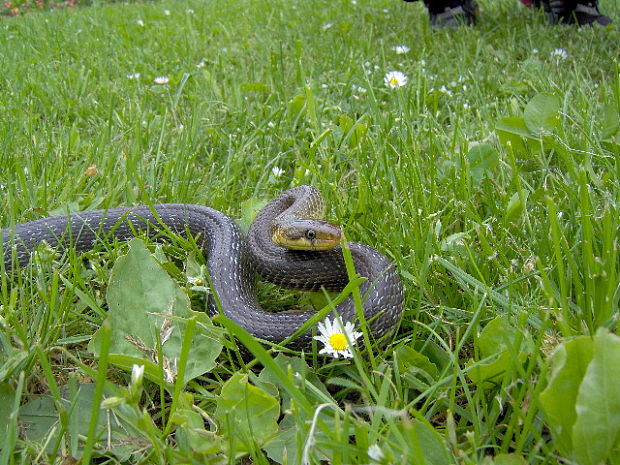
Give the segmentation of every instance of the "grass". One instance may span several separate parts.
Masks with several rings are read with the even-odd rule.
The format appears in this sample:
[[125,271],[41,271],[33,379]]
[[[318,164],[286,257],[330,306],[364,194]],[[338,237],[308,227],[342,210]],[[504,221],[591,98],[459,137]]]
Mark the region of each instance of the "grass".
[[[593,335],[600,326],[618,329],[618,211],[620,172],[617,125],[620,108],[620,73],[614,44],[620,43],[618,5],[603,1],[600,8],[616,22],[609,28],[548,27],[542,12],[527,10],[514,1],[483,2],[479,26],[457,31],[430,31],[422,5],[391,1],[215,1],[101,5],[3,19],[0,28],[2,75],[0,79],[0,216],[4,227],[57,212],[160,202],[204,203],[237,218],[246,216],[243,203],[268,199],[290,186],[306,183],[318,186],[328,200],[331,218],[344,225],[348,239],[371,244],[396,262],[406,287],[405,313],[399,330],[387,344],[371,348],[377,360],[359,354],[354,363],[323,359],[313,354],[276,356],[229,326],[240,342],[224,341],[225,349],[209,372],[168,392],[152,380],[134,381],[108,359],[109,329],[101,329],[102,358],[95,357],[87,344],[106,318],[106,293],[111,267],[128,250],[124,244],[102,245],[85,260],[70,254],[63,258],[42,249],[31,265],[14,277],[0,277],[0,415],[7,426],[0,463],[68,463],[71,457],[96,457],[96,463],[313,463],[369,463],[368,448],[377,443],[387,463],[576,463],[554,437],[537,397],[549,380],[548,356],[559,343],[581,335]],[[555,95],[560,108],[549,132],[508,144],[494,129],[504,117],[519,118],[536,95]],[[95,441],[96,414],[106,419],[104,431],[125,436],[112,447]],[[400,89],[388,89],[382,79],[391,69],[405,72],[409,82]],[[236,345],[246,344],[257,361],[241,360]],[[39,418],[48,416],[55,430],[50,434]],[[185,257],[177,246],[165,246],[174,257]],[[396,54],[392,46],[409,45],[408,53]],[[480,160],[474,148],[482,146],[487,150]],[[158,75],[169,78],[167,84],[155,84]],[[109,408],[96,413],[103,397]],[[170,274],[183,283],[182,271]]]

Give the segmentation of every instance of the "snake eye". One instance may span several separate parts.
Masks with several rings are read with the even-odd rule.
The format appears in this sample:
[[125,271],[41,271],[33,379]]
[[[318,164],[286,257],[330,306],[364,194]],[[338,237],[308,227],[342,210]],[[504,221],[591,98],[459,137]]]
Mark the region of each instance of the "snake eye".
[[316,237],[316,232],[312,229],[308,229],[305,234],[306,238],[310,240],[314,240]]

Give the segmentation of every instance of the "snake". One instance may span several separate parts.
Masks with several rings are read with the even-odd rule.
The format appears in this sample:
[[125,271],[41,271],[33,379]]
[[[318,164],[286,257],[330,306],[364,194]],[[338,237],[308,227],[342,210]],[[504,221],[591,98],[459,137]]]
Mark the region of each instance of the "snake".
[[[319,190],[308,184],[286,190],[272,200],[258,213],[245,238],[234,220],[218,210],[195,204],[170,203],[106,209],[88,210],[33,220],[2,229],[0,234],[4,271],[9,273],[28,264],[34,251],[43,242],[60,250],[72,248],[79,252],[89,251],[97,242],[113,240],[126,241],[141,233],[159,240],[167,232],[193,238],[204,255],[211,287],[208,309],[212,315],[222,310],[225,316],[239,325],[257,339],[279,344],[298,331],[317,312],[291,310],[272,312],[263,309],[256,298],[256,274],[280,286],[305,291],[340,291],[350,282],[341,246],[339,227],[323,219],[325,203]],[[383,254],[363,243],[349,242],[349,249],[356,273],[365,279],[359,286],[363,312],[370,333],[377,341],[393,331],[399,322],[403,309],[403,286],[395,265]],[[359,326],[354,299],[350,295],[335,307],[335,311],[343,323],[350,322]],[[311,327],[289,344],[294,348],[310,347],[313,333]]]

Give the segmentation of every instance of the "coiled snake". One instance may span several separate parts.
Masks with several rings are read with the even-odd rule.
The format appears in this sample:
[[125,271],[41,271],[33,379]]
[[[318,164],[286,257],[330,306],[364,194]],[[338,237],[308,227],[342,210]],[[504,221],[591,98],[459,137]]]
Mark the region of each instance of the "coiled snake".
[[[255,337],[278,343],[293,334],[315,312],[265,312],[256,301],[254,289],[255,269],[267,280],[286,287],[303,290],[340,290],[349,282],[340,246],[330,250],[319,250],[324,236],[331,245],[332,236],[337,234],[331,224],[319,219],[323,208],[323,201],[319,192],[311,186],[300,186],[285,191],[264,207],[255,219],[245,241],[234,222],[221,212],[207,207],[190,204],[166,204],[86,211],[39,219],[2,229],[1,235],[5,269],[10,272],[15,262],[22,266],[28,263],[33,249],[44,241],[53,247],[72,247],[79,251],[89,250],[96,241],[112,237],[122,240],[132,238],[137,231],[161,235],[162,226],[179,235],[194,237],[207,257],[207,267],[214,291],[226,316],[237,323]],[[360,243],[348,243],[357,273],[368,279],[360,285],[365,317],[374,338],[380,338],[394,328],[402,313],[403,299],[402,285],[394,265],[375,249]],[[344,322],[357,320],[354,305],[350,296],[336,308]],[[293,343],[298,347],[306,346],[312,338],[309,330]],[[274,244],[272,237],[278,242],[308,250],[289,250]],[[211,303],[211,310],[216,311],[215,305]]]

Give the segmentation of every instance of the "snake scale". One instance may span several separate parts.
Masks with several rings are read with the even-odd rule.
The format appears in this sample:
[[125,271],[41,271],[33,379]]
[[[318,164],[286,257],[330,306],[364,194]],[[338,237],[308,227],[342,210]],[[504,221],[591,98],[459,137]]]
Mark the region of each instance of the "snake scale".
[[[254,289],[256,270],[265,279],[279,285],[300,290],[340,290],[349,282],[340,245],[330,250],[289,250],[276,245],[272,240],[275,220],[296,221],[299,215],[305,213],[309,219],[318,221],[319,229],[328,223],[318,219],[317,212],[323,201],[319,192],[311,186],[298,186],[282,193],[264,207],[258,214],[244,240],[234,221],[224,214],[208,207],[190,204],[163,204],[101,210],[92,210],[44,218],[2,229],[0,238],[5,270],[9,272],[17,262],[21,267],[27,264],[34,249],[44,241],[54,248],[73,247],[77,252],[89,250],[98,241],[109,239],[128,240],[137,232],[160,236],[164,227],[176,234],[193,237],[207,258],[207,268],[212,280],[212,287],[226,316],[237,323],[255,337],[279,344],[292,334],[315,313],[310,311],[292,311],[275,313],[264,311],[257,302]],[[374,338],[380,338],[391,331],[400,319],[403,306],[403,291],[401,282],[395,267],[384,255],[363,243],[348,243],[357,273],[367,279],[360,286],[365,317]],[[343,321],[356,321],[356,313],[352,298],[348,297],[336,308]],[[295,340],[293,347],[307,347],[313,335],[308,331]],[[216,312],[214,301],[210,299],[210,311]],[[316,233],[312,230],[305,234],[313,240]]]

